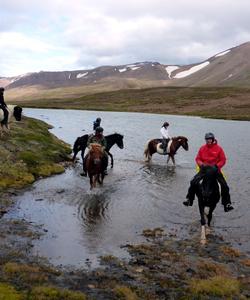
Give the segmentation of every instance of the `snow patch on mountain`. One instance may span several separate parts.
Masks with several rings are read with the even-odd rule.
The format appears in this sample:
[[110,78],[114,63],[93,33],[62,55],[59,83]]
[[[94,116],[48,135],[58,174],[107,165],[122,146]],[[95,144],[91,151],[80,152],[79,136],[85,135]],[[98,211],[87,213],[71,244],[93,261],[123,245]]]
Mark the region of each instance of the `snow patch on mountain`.
[[217,57],[222,56],[230,52],[232,50],[227,50],[225,51],[220,53],[214,56]]
[[179,68],[179,66],[169,66],[165,67],[165,68],[168,75],[169,79],[171,79],[171,73]]
[[188,76],[200,70],[208,65],[209,65],[209,61],[205,61],[207,62],[204,62],[198,65],[192,67],[188,70],[180,72],[173,77],[175,78],[183,78]]
[[77,77],[78,79],[83,77],[87,75],[89,73],[87,72],[83,73],[80,73],[76,75],[76,79]]

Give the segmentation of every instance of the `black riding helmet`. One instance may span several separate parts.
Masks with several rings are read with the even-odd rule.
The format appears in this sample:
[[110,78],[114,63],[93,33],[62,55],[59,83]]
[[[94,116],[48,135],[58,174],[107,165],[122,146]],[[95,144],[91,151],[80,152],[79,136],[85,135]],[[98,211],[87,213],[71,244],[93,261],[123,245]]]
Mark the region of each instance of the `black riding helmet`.
[[215,138],[214,134],[210,132],[208,133],[206,133],[205,136],[205,140],[210,139],[214,140]]
[[96,122],[101,122],[101,118],[99,116],[96,120]]
[[164,122],[163,125],[163,127],[168,127],[169,125],[169,123],[168,122]]
[[99,126],[99,128],[98,126],[95,130],[96,133],[102,133],[103,132],[103,128]]

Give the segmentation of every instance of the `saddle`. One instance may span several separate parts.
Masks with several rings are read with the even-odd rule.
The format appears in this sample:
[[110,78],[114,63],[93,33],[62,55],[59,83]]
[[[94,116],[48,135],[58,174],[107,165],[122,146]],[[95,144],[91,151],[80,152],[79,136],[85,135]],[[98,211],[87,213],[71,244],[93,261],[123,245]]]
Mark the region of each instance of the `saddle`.
[[[170,139],[167,143],[166,151],[164,151],[164,154],[169,154],[170,152],[170,148],[172,143],[172,139]],[[160,147],[163,151],[164,150],[162,141],[159,145],[159,149]]]

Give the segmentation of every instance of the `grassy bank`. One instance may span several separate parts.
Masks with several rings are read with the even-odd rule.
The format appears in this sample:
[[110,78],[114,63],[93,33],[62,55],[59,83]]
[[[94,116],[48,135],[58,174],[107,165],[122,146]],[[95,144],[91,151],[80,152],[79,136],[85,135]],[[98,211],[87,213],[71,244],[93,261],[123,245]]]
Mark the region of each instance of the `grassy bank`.
[[183,115],[189,115],[213,118],[227,119],[232,120],[250,120],[250,89],[232,88],[231,87],[225,88],[212,87],[204,88],[160,87],[162,88],[134,89],[122,90],[110,92],[105,92],[82,96],[77,96],[70,98],[61,98],[56,96],[52,99],[37,99],[33,101],[18,101],[18,104],[29,107],[55,108],[76,109],[92,110],[115,111],[140,112]]
[[59,163],[69,159],[69,155],[71,151],[70,146],[61,141],[48,131],[49,125],[41,121],[30,118],[24,117],[21,122],[13,123],[9,134],[6,134],[0,138],[0,192],[10,188],[20,188],[35,181],[37,178],[59,173],[64,172],[64,167]]

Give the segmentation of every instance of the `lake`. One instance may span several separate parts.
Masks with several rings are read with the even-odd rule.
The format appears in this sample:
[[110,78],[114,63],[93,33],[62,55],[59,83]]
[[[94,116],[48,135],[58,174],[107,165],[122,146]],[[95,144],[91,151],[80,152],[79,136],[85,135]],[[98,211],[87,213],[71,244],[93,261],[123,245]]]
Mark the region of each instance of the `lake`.
[[[215,209],[213,223],[214,233],[223,236],[224,240],[243,251],[250,253],[249,199],[250,189],[250,154],[250,122],[207,119],[196,117],[134,113],[41,109],[24,109],[24,115],[43,120],[55,127],[50,131],[61,139],[73,145],[76,137],[92,132],[92,124],[97,117],[101,117],[105,135],[117,132],[124,135],[124,150],[115,146],[110,150],[114,157],[114,169],[108,169],[109,176],[105,177],[103,187],[90,191],[88,179],[80,176],[82,167],[80,159],[75,167],[71,167],[63,174],[37,181],[32,187],[17,196],[17,206],[4,218],[22,218],[43,226],[46,232],[39,240],[34,241],[33,254],[45,256],[55,265],[71,265],[76,267],[88,265],[96,266],[100,255],[113,255],[126,258],[129,254],[120,246],[129,243],[137,243],[145,240],[141,234],[145,228],[163,227],[166,232],[180,239],[190,237],[198,238],[200,231],[198,206],[196,200],[193,207],[183,206],[189,183],[195,172],[195,163],[194,159],[199,148],[204,142],[204,134],[210,131],[214,133],[219,143],[224,149],[228,160],[224,170],[230,189],[232,201],[235,208],[232,212],[225,213],[221,204]],[[166,167],[166,158],[155,153],[151,165],[145,164],[143,154],[145,145],[149,139],[160,137],[159,129],[164,121],[170,122],[169,132],[172,136],[183,135],[189,138],[189,152],[180,147],[176,156],[176,168],[170,163]]]

